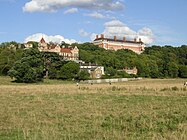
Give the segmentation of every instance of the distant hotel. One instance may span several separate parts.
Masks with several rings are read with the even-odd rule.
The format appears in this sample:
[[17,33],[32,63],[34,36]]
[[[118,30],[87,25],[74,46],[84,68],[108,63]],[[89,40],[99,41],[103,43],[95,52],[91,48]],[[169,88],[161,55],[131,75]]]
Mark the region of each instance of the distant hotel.
[[94,45],[98,45],[98,46],[103,48],[107,50],[116,50],[114,51],[121,49],[126,49],[131,50],[136,53],[139,54],[140,54],[144,51],[145,45],[141,40],[142,39],[137,40],[135,37],[134,41],[127,41],[125,36],[124,38],[123,36],[123,40],[117,39],[117,38],[115,35],[113,39],[109,38],[105,38],[104,35],[105,34],[101,34],[100,38],[99,35],[96,35],[96,39],[93,41]]

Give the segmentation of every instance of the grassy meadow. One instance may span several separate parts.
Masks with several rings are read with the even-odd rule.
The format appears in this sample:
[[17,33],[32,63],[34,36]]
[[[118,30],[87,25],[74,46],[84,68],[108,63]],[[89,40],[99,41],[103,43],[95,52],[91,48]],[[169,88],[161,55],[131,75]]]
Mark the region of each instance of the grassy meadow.
[[79,86],[72,82],[66,82],[55,80],[45,80],[44,83],[32,84],[19,84],[13,83],[9,77],[0,77],[0,139],[5,140],[20,140],[24,139],[33,140],[37,140],[41,139],[48,140],[73,140],[77,139],[84,140],[98,140],[102,139],[113,140],[135,139],[166,140],[187,140],[187,88],[182,85],[186,79],[145,79],[137,81],[132,81],[120,83],[104,84],[96,84],[92,85],[86,84],[79,84]]

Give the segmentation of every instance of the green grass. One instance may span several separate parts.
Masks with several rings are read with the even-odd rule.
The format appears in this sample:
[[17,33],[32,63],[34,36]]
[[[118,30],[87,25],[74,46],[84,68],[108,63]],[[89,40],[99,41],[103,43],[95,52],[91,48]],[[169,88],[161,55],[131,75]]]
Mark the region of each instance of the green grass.
[[[56,140],[63,139],[67,140],[76,139],[84,140],[91,139],[141,139],[178,139],[185,140],[187,137],[187,93],[185,89],[181,84],[185,79],[167,80],[158,80],[144,79],[146,80],[132,82],[118,83],[110,85],[109,84],[93,85],[84,84],[79,87],[72,83],[64,83],[60,81],[50,81],[41,85],[25,84],[18,85],[7,82],[0,84],[0,139],[6,140],[33,139],[47,139]],[[4,76],[3,80],[7,80]]]
[[13,78],[12,80],[9,76],[8,76],[0,76],[0,85],[47,85],[62,84],[72,84],[76,82],[70,81],[56,80],[57,79],[52,80],[46,79],[45,78],[43,82],[33,83],[28,83],[30,84],[24,83],[15,83]]

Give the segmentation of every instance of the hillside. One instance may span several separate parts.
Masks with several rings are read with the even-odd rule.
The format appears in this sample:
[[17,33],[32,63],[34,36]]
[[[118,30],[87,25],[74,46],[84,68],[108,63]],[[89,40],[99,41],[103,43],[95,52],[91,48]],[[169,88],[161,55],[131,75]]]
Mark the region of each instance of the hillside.
[[[183,78],[187,78],[187,46],[184,45],[180,47],[164,46],[156,46],[146,47],[144,52],[139,55],[129,50],[124,50],[113,51],[105,50],[94,45],[90,43],[85,43],[83,44],[72,44],[72,46],[77,46],[79,49],[79,59],[88,63],[92,63],[104,66],[105,70],[105,76],[102,78],[111,78],[132,77],[139,76],[139,77],[162,78],[175,78],[179,77]],[[61,68],[69,62],[63,60],[63,58],[54,53],[48,53],[38,52],[37,49],[29,51],[28,49],[26,50],[19,44],[15,42],[10,42],[8,43],[2,43],[0,49],[0,75],[8,75],[8,71],[14,66],[15,66],[15,62],[24,60],[24,62],[30,59],[37,59],[38,62],[32,61],[33,63],[31,67],[35,65],[36,69],[38,63],[41,67],[40,71],[42,75],[42,66],[45,71],[44,77],[46,74],[46,69],[49,78],[58,79],[68,79],[77,78],[75,77],[78,73],[77,65],[73,64],[68,64],[65,68]],[[130,75],[123,71],[123,69],[127,68],[131,69],[136,67],[138,71],[137,75]],[[70,75],[66,77],[68,69],[72,69],[72,67],[76,70],[69,74]],[[38,44],[34,43],[36,49]]]

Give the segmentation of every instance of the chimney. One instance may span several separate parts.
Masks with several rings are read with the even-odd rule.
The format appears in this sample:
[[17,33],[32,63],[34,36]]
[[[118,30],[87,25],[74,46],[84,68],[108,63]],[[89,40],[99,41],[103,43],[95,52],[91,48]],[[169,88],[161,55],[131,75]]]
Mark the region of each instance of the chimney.
[[134,42],[137,42],[137,40],[138,39],[134,38]]
[[124,43],[126,41],[126,37],[124,35],[123,39]]
[[98,39],[98,35],[96,35],[96,39]]
[[114,38],[115,42],[117,39],[117,37],[115,35]]
[[101,38],[104,39],[104,34],[101,34]]
[[139,42],[142,42],[141,38],[139,38]]

